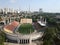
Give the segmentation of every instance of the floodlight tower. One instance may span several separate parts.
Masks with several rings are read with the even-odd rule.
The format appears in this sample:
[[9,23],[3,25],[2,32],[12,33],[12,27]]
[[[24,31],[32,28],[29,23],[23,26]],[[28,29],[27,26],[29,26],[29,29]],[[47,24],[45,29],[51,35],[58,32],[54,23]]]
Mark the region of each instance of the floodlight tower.
[[30,12],[30,3],[29,5],[29,14]]
[[30,3],[29,1],[29,9],[28,13],[29,11],[29,16],[31,16],[31,12],[30,8],[31,10]]

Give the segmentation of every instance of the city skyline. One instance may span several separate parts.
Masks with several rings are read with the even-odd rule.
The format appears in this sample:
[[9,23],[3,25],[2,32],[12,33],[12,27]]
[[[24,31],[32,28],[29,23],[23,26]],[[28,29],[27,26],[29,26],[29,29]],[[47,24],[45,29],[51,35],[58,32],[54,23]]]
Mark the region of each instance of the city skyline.
[[30,6],[30,11],[39,11],[39,8],[42,8],[44,12],[60,12],[60,0],[0,0],[0,8],[10,8],[19,9],[24,11],[28,11],[29,9]]

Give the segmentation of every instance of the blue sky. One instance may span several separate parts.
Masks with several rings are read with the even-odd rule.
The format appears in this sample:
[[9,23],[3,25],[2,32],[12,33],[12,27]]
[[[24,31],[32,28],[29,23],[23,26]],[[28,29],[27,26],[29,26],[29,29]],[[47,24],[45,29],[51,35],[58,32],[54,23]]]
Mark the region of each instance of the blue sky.
[[24,10],[29,10],[29,4],[30,6],[30,10],[33,11],[38,11],[40,7],[41,9],[42,7],[43,11],[48,12],[60,12],[60,0],[0,0],[0,8],[7,8],[5,7],[17,9],[20,8],[20,9],[26,11]]

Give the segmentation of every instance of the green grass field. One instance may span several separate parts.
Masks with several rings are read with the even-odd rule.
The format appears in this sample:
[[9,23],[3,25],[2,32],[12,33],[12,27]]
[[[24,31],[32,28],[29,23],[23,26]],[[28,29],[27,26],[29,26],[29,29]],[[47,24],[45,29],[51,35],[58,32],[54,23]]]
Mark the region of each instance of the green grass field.
[[32,24],[26,23],[28,24],[21,24],[19,28],[18,27],[18,32],[24,34],[29,34],[33,32],[34,32],[34,30]]

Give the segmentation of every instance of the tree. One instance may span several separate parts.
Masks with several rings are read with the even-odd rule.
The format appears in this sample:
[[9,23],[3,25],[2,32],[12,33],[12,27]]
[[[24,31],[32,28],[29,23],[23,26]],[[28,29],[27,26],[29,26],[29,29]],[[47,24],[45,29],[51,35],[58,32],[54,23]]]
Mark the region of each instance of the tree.
[[0,21],[2,21],[3,20],[1,16],[0,17]]
[[21,20],[18,18],[14,18],[16,19],[14,20],[19,22]]
[[43,39],[43,43],[44,41],[43,45],[54,45],[55,43],[54,44],[54,39],[57,33],[57,28],[53,27],[48,27],[50,28],[47,28],[44,34]]
[[46,19],[48,23],[49,26],[54,26],[52,25],[56,26],[57,24],[56,25],[56,20],[55,19],[50,17],[46,17]]
[[0,32],[0,45],[4,45],[5,38],[5,34],[1,31]]

